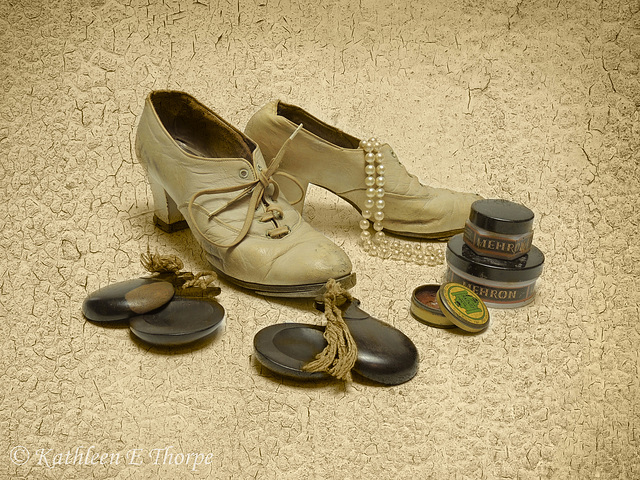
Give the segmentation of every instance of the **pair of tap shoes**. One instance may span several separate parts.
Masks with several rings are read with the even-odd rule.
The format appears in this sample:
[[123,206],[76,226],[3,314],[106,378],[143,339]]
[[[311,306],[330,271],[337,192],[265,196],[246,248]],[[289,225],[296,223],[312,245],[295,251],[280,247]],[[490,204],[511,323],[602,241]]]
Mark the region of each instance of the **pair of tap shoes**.
[[[189,227],[202,247],[211,266],[222,278],[259,294],[295,297],[314,297],[321,294],[328,279],[335,279],[347,290],[356,283],[351,261],[342,249],[310,225],[301,215],[308,185],[315,184],[332,191],[366,215],[373,190],[382,196],[376,203],[384,202],[384,220],[379,227],[398,234],[423,238],[442,239],[462,231],[472,203],[479,196],[424,186],[404,168],[389,145],[379,143],[372,154],[372,146],[323,122],[300,108],[280,102],[269,103],[252,117],[243,133],[190,95],[175,91],[153,91],[147,97],[137,132],[135,148],[139,160],[146,171],[154,201],[156,225],[168,231]],[[367,175],[368,161],[376,173]],[[371,180],[385,185],[371,186]]]

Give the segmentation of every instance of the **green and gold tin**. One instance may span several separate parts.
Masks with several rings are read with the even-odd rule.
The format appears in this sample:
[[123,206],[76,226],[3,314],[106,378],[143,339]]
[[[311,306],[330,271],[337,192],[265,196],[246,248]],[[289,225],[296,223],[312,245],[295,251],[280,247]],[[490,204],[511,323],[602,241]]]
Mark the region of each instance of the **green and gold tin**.
[[419,286],[413,291],[410,310],[414,317],[425,324],[438,328],[451,328],[458,327],[466,331],[476,333],[486,329],[489,323],[489,313],[487,307],[480,297],[463,285],[456,283],[447,283],[443,285],[431,284]]
[[467,287],[457,283],[446,283],[438,290],[438,302],[443,313],[447,319],[460,328],[466,331],[473,332],[480,332],[488,327],[490,318],[487,307],[479,296]]

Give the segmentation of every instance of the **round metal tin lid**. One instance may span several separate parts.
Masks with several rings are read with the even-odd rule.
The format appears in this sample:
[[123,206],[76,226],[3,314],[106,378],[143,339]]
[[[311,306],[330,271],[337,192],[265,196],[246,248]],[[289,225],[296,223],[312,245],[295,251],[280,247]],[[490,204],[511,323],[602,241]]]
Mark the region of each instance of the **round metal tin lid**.
[[438,301],[441,309],[444,314],[450,321],[463,330],[471,332],[480,332],[488,327],[490,319],[489,311],[481,298],[469,289],[458,283],[447,283],[442,285],[438,292]]
[[475,201],[472,205],[469,220],[479,227],[488,231],[500,234],[520,234],[529,232],[533,226],[534,213],[528,208],[523,205],[506,200],[496,199],[484,199]]

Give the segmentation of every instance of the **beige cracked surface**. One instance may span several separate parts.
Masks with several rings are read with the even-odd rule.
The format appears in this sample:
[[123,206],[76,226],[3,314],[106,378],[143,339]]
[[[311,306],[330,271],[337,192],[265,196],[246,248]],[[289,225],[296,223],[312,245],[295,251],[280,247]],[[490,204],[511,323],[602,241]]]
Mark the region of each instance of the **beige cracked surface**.
[[[640,2],[634,1],[328,1],[324,2],[189,0],[68,1],[4,0],[0,3],[0,249],[0,400],[0,478],[279,478],[640,479],[639,291]],[[322,322],[307,302],[259,298],[222,282],[220,300],[229,313],[222,335],[202,347],[167,354],[132,341],[126,328],[105,328],[84,322],[80,309],[83,298],[96,288],[143,273],[137,257],[148,248],[181,256],[190,270],[207,269],[201,249],[187,231],[168,235],[152,227],[152,196],[131,144],[146,93],[164,88],[187,90],[241,129],[259,106],[277,97],[301,107],[356,136],[380,136],[391,144],[407,168],[428,183],[522,202],[536,212],[534,243],[548,256],[534,304],[518,310],[492,310],[491,329],[478,336],[465,336],[426,327],[409,316],[409,297],[417,285],[441,280],[445,267],[422,267],[366,257],[357,246],[358,214],[345,203],[321,190],[310,191],[306,218],[349,253],[359,280],[353,291],[368,311],[402,330],[415,341],[421,356],[420,372],[410,383],[389,388],[354,382],[348,386],[330,382],[307,386],[281,380],[254,364],[251,339],[261,327],[284,321]],[[198,466],[189,453],[204,455]]]

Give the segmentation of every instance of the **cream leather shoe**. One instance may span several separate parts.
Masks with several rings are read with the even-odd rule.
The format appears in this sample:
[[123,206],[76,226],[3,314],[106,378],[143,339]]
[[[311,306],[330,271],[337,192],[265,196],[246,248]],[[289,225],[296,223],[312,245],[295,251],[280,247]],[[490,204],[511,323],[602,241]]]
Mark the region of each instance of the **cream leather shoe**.
[[279,193],[279,188],[272,177],[282,155],[275,155],[270,167],[266,166],[260,150],[254,142],[188,94],[174,91],[154,91],[148,97],[137,129],[136,150],[140,163],[146,168],[154,199],[156,224],[168,231],[189,227],[205,250],[207,258],[218,274],[232,282],[261,294],[303,297],[319,295],[329,278],[337,279],[347,289],[356,283],[349,258],[340,248],[304,221],[299,214]]
[[472,203],[481,198],[477,195],[424,186],[417,178],[406,171],[389,145],[380,143],[373,139],[362,141],[325,123],[298,107],[276,101],[266,105],[251,118],[245,130],[246,134],[258,143],[268,162],[274,158],[287,138],[294,132],[299,124],[304,126],[284,155],[276,174],[284,194],[301,212],[304,194],[300,197],[298,183],[306,191],[307,185],[311,183],[328,189],[353,205],[365,217],[360,226],[368,234],[368,221],[373,222],[373,228],[407,236],[435,239],[444,239],[463,231]]

